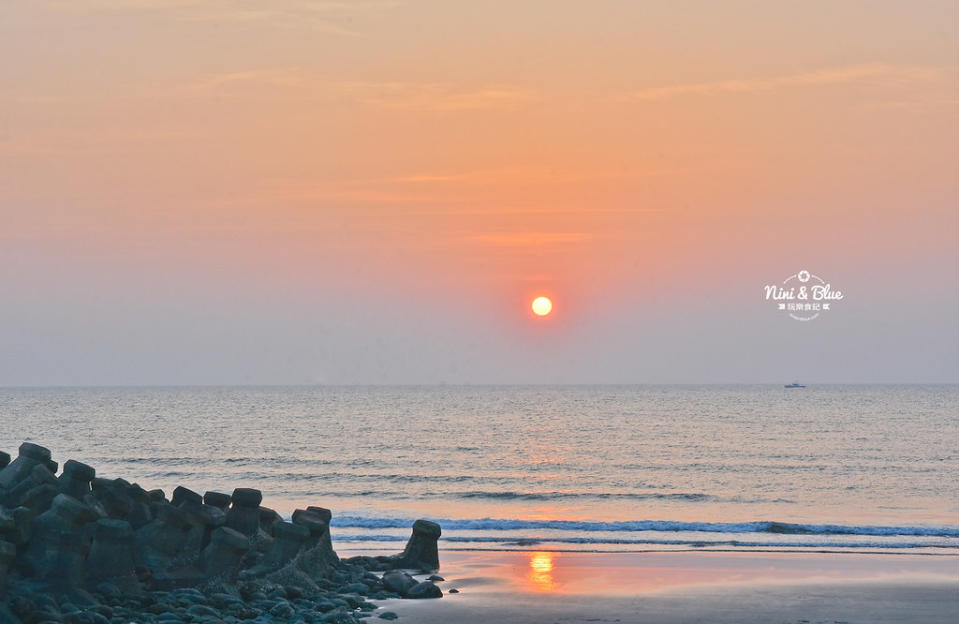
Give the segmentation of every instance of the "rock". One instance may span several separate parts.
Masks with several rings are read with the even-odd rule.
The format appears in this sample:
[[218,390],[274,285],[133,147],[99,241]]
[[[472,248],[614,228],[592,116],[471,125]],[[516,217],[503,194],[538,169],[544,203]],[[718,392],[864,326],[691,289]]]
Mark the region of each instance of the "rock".
[[407,592],[413,587],[417,585],[417,581],[407,573],[399,570],[392,570],[385,573],[382,578],[383,585],[388,590],[396,593],[402,596],[406,596]]
[[135,530],[140,528],[148,523],[153,519],[152,502],[149,493],[137,484],[133,484],[126,489],[125,494],[130,498],[132,505],[130,512],[125,519],[129,522]]
[[219,508],[225,512],[231,503],[231,496],[227,494],[213,491],[207,491],[203,497],[203,503]]
[[244,571],[245,577],[250,578],[262,575],[276,570],[288,563],[297,555],[307,542],[311,532],[304,526],[282,521],[274,527],[273,541],[270,549],[257,567],[253,569]]
[[[42,499],[36,495],[35,490],[43,486],[51,486],[55,492],[59,492],[59,484],[57,479],[44,464],[37,464],[13,486],[6,493],[6,502],[11,506],[23,505],[31,507],[41,513],[49,507],[52,497],[46,503],[46,508],[38,509],[35,501]],[[45,488],[37,491],[47,491],[51,488]]]
[[4,538],[18,546],[25,546],[32,536],[32,525],[36,514],[29,508],[25,507],[17,507],[7,514],[13,519],[13,529],[5,534]]
[[206,595],[202,592],[195,588],[189,587],[183,588],[176,589],[173,593],[178,599],[183,600],[191,604],[206,604],[207,600]]
[[10,542],[4,541],[0,541],[0,596],[6,595],[6,586],[7,572],[16,555],[16,546]]
[[201,566],[208,576],[215,576],[228,581],[235,581],[241,560],[250,547],[248,538],[242,534],[228,527],[221,527],[213,531],[210,543],[201,554]]
[[321,507],[315,506],[308,506],[306,510],[319,516],[328,524],[330,523],[332,517],[332,513],[329,509]]
[[317,584],[307,573],[297,567],[295,559],[278,570],[269,574],[265,579],[270,582],[279,584],[285,587],[297,587],[302,591],[304,595],[314,596],[319,594],[321,590]]
[[322,612],[324,613],[332,610],[336,608],[336,605],[331,602],[331,601],[323,599],[319,599],[314,602],[313,607],[316,611]]
[[114,616],[114,611],[110,606],[106,605],[95,605],[90,609],[109,619]]
[[386,611],[379,614],[378,617],[379,619],[390,620],[396,620],[399,616],[394,612],[390,611]]
[[446,579],[438,575],[435,574],[428,577],[427,580],[435,582],[442,582]]
[[9,534],[15,530],[15,523],[13,517],[2,507],[0,507],[0,538]]
[[65,624],[92,624],[92,618],[88,618],[85,613],[79,610],[73,610],[63,614],[62,621]]
[[34,596],[34,608],[44,610],[58,617],[62,613],[67,613],[80,609],[75,604],[68,599],[61,597],[60,604],[52,595],[43,594]]
[[394,567],[400,568],[430,570],[439,570],[439,565],[437,541],[441,534],[440,524],[426,520],[420,519],[414,522],[412,529],[412,534],[402,554],[397,557],[394,563]]
[[295,586],[284,586],[283,590],[287,599],[292,600],[296,600],[302,598],[304,594],[303,589],[299,587]]
[[307,510],[297,509],[292,513],[292,522],[307,529],[309,534],[309,538],[306,545],[311,548],[317,545],[325,532],[328,532],[328,522],[318,515]]
[[260,529],[266,533],[272,536],[274,526],[278,523],[283,521],[282,516],[274,510],[266,507],[261,506],[259,507],[260,521]]
[[179,509],[183,512],[189,527],[183,549],[188,552],[198,552],[207,546],[211,540],[212,532],[217,528],[224,526],[226,515],[222,510],[216,507],[195,502],[195,499],[180,504]]
[[110,517],[118,519],[126,519],[134,508],[134,502],[127,492],[129,483],[122,479],[110,479],[94,478],[91,482],[93,494],[102,505]]
[[48,510],[54,499],[58,493],[58,488],[50,484],[42,484],[31,489],[22,496],[18,503],[21,506],[29,508],[31,511],[38,515]]
[[[58,494],[54,499],[49,510],[39,515],[32,524],[32,536],[21,559],[28,572],[41,579],[57,574],[58,569],[66,565],[78,578],[82,573],[82,562],[86,544],[82,526],[96,519],[92,511],[84,504],[65,494]],[[74,555],[79,558],[79,570],[74,570]]]
[[88,494],[82,498],[82,502],[90,508],[98,518],[110,517],[105,508],[96,497],[91,494]]
[[60,596],[60,604],[58,608],[57,601],[51,596],[41,596],[36,602],[38,606],[42,603],[39,601],[46,599],[47,601],[45,606],[54,611],[58,610],[62,613],[71,613],[81,610],[77,603],[65,596]]
[[329,524],[331,517],[329,510],[317,507],[312,507],[306,510],[295,510],[292,516],[293,523],[302,525],[308,528],[310,532],[310,537],[307,544],[307,548],[318,547],[332,562],[338,562],[339,559],[332,547],[332,542],[329,530]]
[[214,617],[219,618],[220,614],[217,610],[209,606],[201,604],[195,604],[186,610],[187,614],[194,618],[207,617]]
[[251,488],[236,488],[231,497],[231,501],[234,505],[238,505],[246,507],[259,507],[262,501],[262,492],[259,490]]
[[194,587],[208,580],[208,575],[203,571],[193,565],[183,565],[177,567],[152,574],[149,581],[149,585],[152,590],[168,591],[180,588],[187,588]]
[[258,528],[257,533],[250,537],[251,551],[250,556],[246,559],[253,564],[261,562],[269,552],[271,552],[274,546],[275,539],[262,530]]
[[260,519],[259,506],[263,496],[259,490],[248,488],[236,488],[231,497],[231,505],[226,516],[226,526],[248,537],[254,536],[260,529]]
[[29,476],[35,466],[42,465],[49,469],[48,464],[51,458],[51,452],[44,447],[29,442],[25,442],[20,445],[18,457],[0,470],[0,489],[9,490],[25,477]]
[[318,621],[330,624],[356,624],[357,621],[351,613],[343,612],[332,612],[326,614]]
[[287,601],[280,601],[270,609],[270,613],[272,616],[286,620],[292,618],[295,613],[294,609]]
[[[85,567],[84,563],[85,539],[81,534],[73,532],[48,535],[45,540],[46,550],[41,565],[37,570],[36,578],[41,581],[45,587],[56,591],[78,593],[84,584],[84,577]],[[92,603],[92,598],[87,601]]]
[[92,491],[90,483],[95,477],[95,469],[83,463],[71,459],[64,464],[63,471],[58,480],[59,492],[69,495],[78,500],[83,500],[86,495],[91,494]]
[[376,607],[371,603],[366,602],[362,596],[360,595],[349,593],[341,594],[341,599],[347,602],[350,609],[362,609],[363,607],[374,608]]
[[378,571],[386,571],[394,568],[393,564],[396,556],[356,556],[343,560],[346,564],[359,566],[367,570]]
[[[190,527],[185,512],[169,503],[157,503],[155,509],[155,519],[135,532],[135,562],[150,569],[155,572],[168,569],[176,559],[189,559],[184,554],[184,547]],[[195,557],[199,552],[189,553]]]
[[10,455],[4,451],[0,451],[0,470],[6,467],[10,463],[11,459]]
[[342,582],[348,577],[339,570],[339,559],[320,544],[311,548],[303,548],[290,563],[265,578],[271,581],[288,585],[297,585],[315,593],[321,587],[331,587]]
[[448,590],[448,593],[453,594],[455,594],[460,593],[458,589],[454,588],[452,588]]
[[[0,472],[6,485],[0,487],[0,624],[125,624],[132,621],[157,623],[238,624],[242,621],[308,623],[323,621],[355,624],[376,608],[368,599],[390,598],[398,593],[408,597],[438,597],[443,592],[431,582],[419,583],[405,571],[391,570],[382,579],[368,570],[399,567],[438,568],[436,545],[440,530],[436,524],[418,520],[403,555],[355,558],[343,563],[333,550],[329,527],[332,513],[322,506],[296,510],[291,522],[285,522],[277,512],[262,505],[262,492],[251,488],[237,488],[231,496],[210,490],[202,496],[180,485],[168,503],[162,490],[148,490],[126,480],[97,478],[95,468],[73,459],[66,462],[60,475],[47,450],[25,442],[16,461],[0,455]],[[96,599],[83,590],[95,587]]]
[[128,595],[141,593],[141,586],[135,571],[133,546],[134,542],[134,534],[132,526],[127,521],[112,519],[99,519],[96,524],[95,536],[86,560],[87,582],[94,585],[104,581],[110,581]]
[[203,503],[203,497],[199,494],[182,486],[179,486],[174,489],[171,503],[175,506],[180,507],[187,503],[191,503],[199,505]]
[[343,586],[339,589],[343,593],[353,593],[361,595],[366,595],[370,592],[370,587],[364,583],[360,582],[355,582]]
[[417,599],[440,598],[443,594],[440,588],[430,581],[424,581],[417,584],[408,590],[406,597],[410,599]]
[[310,530],[303,525],[280,521],[273,528],[274,549],[277,551],[277,556],[281,564],[285,563],[294,557],[300,550],[310,537]]
[[108,581],[104,581],[96,585],[95,590],[97,593],[105,597],[113,599],[120,599],[123,595],[119,587],[114,583]]

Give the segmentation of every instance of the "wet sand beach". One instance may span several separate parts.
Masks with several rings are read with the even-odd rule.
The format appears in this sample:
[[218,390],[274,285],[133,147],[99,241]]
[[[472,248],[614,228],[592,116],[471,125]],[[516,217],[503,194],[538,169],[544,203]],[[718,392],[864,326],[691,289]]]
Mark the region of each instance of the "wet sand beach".
[[373,617],[392,610],[400,620],[419,624],[500,622],[522,624],[593,622],[678,623],[692,622],[747,623],[884,622],[953,623],[959,610],[959,557],[937,556],[814,553],[604,553],[488,552],[441,552],[444,596],[440,601],[383,601]]

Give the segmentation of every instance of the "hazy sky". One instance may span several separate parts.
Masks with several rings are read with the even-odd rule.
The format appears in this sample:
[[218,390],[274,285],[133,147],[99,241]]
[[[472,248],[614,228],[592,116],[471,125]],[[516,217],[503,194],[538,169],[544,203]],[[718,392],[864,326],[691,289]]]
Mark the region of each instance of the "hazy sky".
[[[0,17],[0,385],[96,384],[546,382],[959,382],[959,2],[695,2],[433,1],[3,0]],[[824,279],[846,296],[814,321],[796,322],[763,298],[764,285],[779,283],[803,268]],[[534,320],[528,302],[541,292],[554,297],[555,313]]]

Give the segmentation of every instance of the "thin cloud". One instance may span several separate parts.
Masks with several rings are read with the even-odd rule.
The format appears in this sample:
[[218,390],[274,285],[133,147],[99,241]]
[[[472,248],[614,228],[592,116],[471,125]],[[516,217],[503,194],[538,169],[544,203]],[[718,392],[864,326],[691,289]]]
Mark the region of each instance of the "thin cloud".
[[265,22],[280,26],[307,26],[313,31],[357,37],[359,33],[351,27],[355,18],[386,11],[398,6],[397,2],[390,0],[353,0],[349,2],[313,0],[276,0],[272,2],[262,2],[258,0],[88,0],[84,2],[76,2],[72,0],[48,0],[46,6],[56,11],[78,13],[116,13],[149,12],[164,15],[175,20],[193,22]]
[[459,181],[468,178],[467,174],[424,174],[420,175],[399,176],[389,179],[393,182],[404,183],[419,183],[440,182]]
[[770,78],[726,80],[648,88],[636,91],[628,95],[625,99],[639,101],[658,101],[688,95],[713,95],[727,93],[757,93],[792,87],[837,85],[872,81],[887,84],[897,84],[939,81],[945,76],[942,69],[924,67],[881,64],[865,64],[831,68]]
[[298,67],[275,67],[211,74],[200,80],[180,85],[179,91],[190,93],[217,91],[221,95],[237,95],[263,87],[278,87],[303,91],[297,96],[330,96],[346,99],[365,106],[412,111],[433,112],[509,108],[538,100],[540,95],[529,89],[510,86],[481,86],[477,88],[465,89],[449,83],[387,82],[347,82],[329,79],[313,71]]
[[490,233],[471,236],[471,240],[487,245],[505,247],[519,247],[546,246],[562,244],[572,244],[586,241],[595,237],[591,234],[579,232],[513,232],[509,233]]
[[367,105],[395,109],[429,111],[454,111],[512,107],[537,101],[540,97],[538,93],[530,89],[510,86],[493,85],[472,89],[463,89],[450,84],[436,83],[390,82],[355,82],[343,85],[346,93],[354,99]]
[[571,215],[622,214],[656,213],[671,212],[665,208],[653,207],[626,207],[600,208],[593,205],[585,206],[560,206],[552,205],[548,207],[515,205],[516,206],[494,206],[485,205],[478,207],[457,208],[444,206],[441,210],[420,210],[412,211],[408,214],[432,216],[471,215],[480,215],[484,216],[495,215]]
[[306,86],[304,73],[301,68],[293,67],[237,71],[210,75],[203,79],[183,86],[186,91],[209,91],[248,86],[259,86],[298,88]]
[[544,166],[519,166],[459,171],[423,172],[389,178],[388,182],[404,184],[416,184],[458,182],[481,184],[518,182],[524,184],[536,182],[552,184],[568,182],[577,182],[597,180],[653,177],[687,172],[688,169],[638,168],[634,170],[618,169],[601,169],[567,168]]

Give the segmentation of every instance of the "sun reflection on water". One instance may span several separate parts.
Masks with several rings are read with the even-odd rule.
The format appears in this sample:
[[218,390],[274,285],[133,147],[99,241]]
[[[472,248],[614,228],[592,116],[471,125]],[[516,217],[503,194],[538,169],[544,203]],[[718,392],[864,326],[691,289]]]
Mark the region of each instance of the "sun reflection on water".
[[542,551],[530,552],[529,571],[527,577],[533,589],[539,592],[553,592],[556,588],[556,584],[553,577],[553,559],[554,553]]

